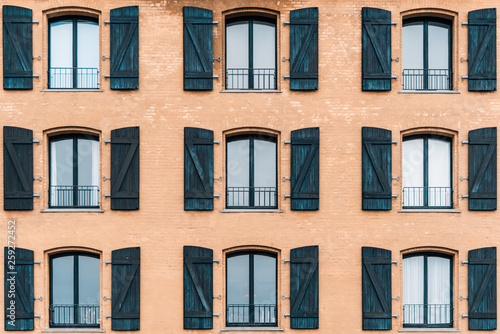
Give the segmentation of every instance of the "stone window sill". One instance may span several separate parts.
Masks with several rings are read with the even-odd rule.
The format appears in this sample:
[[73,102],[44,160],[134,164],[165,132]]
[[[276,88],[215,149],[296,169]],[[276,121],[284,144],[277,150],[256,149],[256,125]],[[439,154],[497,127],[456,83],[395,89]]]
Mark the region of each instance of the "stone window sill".
[[455,328],[406,328],[398,330],[398,332],[418,332],[433,333],[437,333],[456,332],[461,332],[461,331]]
[[42,330],[42,333],[105,333],[105,331],[99,328],[47,328],[44,330]]
[[250,90],[223,90],[219,92],[221,93],[282,93],[282,91],[278,90],[252,90],[248,89]]
[[399,94],[460,94],[460,92],[459,91],[449,90],[401,90],[403,91],[398,91]]
[[104,92],[103,90],[99,89],[43,89],[45,90],[41,90],[41,92]]
[[285,212],[283,210],[275,209],[224,209],[219,212],[224,213],[281,213]]
[[46,209],[39,211],[42,213],[69,213],[67,212],[76,213],[74,212],[79,213],[104,213],[104,210],[100,209]]
[[228,327],[221,329],[221,332],[241,331],[250,331],[254,332],[261,331],[283,331],[283,329],[278,327]]
[[454,209],[402,209],[397,211],[399,212],[397,213],[461,213],[461,211]]

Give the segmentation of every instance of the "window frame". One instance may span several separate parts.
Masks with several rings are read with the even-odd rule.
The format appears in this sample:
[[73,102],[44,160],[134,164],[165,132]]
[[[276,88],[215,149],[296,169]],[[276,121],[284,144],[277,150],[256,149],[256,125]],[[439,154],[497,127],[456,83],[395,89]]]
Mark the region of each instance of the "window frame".
[[[262,250],[242,250],[229,253],[226,256],[226,263],[225,278],[226,282],[225,286],[226,290],[226,297],[225,306],[226,310],[225,315],[225,323],[226,327],[278,327],[278,274],[278,254],[264,251]],[[254,310],[250,306],[253,305],[255,288],[253,264],[254,264],[254,255],[265,256],[274,258],[276,267],[275,268],[275,288],[276,294],[275,298],[276,302],[275,307],[275,323],[256,324],[254,323],[255,319]],[[248,315],[249,323],[245,323],[237,324],[228,322],[228,294],[227,290],[228,278],[228,259],[238,256],[242,256],[243,255],[249,255],[249,303],[249,313]]]
[[[404,299],[402,302],[403,311],[403,315],[402,320],[403,328],[452,328],[454,320],[453,317],[454,310],[453,305],[453,269],[454,255],[436,252],[437,251],[426,251],[422,252],[418,252],[403,254],[403,267],[404,265],[404,260],[408,258],[423,256],[424,265],[423,282],[424,287],[423,291],[424,295],[424,305],[427,305],[428,281],[428,273],[427,260],[429,256],[433,257],[437,257],[449,260],[450,272],[450,284],[449,288],[450,292],[450,322],[445,324],[427,324],[428,317],[426,311],[423,312],[424,318],[424,324],[405,324],[404,319]],[[404,287],[404,282],[402,282],[402,286]]]
[[[248,209],[252,210],[267,209],[273,210],[278,208],[278,139],[275,135],[260,133],[247,133],[243,134],[227,135],[225,146],[226,146],[225,155],[226,180],[225,191],[226,198],[225,199],[225,205],[226,209]],[[227,147],[227,143],[243,140],[249,140],[249,188],[254,188],[254,158],[254,147],[252,144],[255,139],[267,141],[275,144],[275,154],[276,158],[275,163],[275,178],[276,182],[275,187],[275,194],[274,196],[275,206],[261,206],[251,205],[254,201],[255,192],[249,190],[249,195],[248,206],[240,205],[229,205],[228,172],[229,153]],[[254,196],[251,196],[252,192]]]
[[[101,264],[100,262],[101,258],[100,254],[80,251],[74,250],[76,251],[70,251],[49,255],[49,328],[100,328],[101,320],[101,306],[100,302],[101,290]],[[52,323],[53,290],[53,280],[54,276],[53,269],[54,269],[53,262],[54,259],[65,257],[73,257],[73,294],[74,306],[79,305],[79,279],[78,275],[79,271],[78,262],[77,258],[81,256],[93,258],[99,260],[99,309],[97,313],[99,316],[99,324],[91,325],[78,324],[74,318],[74,324],[66,324],[56,325]]]

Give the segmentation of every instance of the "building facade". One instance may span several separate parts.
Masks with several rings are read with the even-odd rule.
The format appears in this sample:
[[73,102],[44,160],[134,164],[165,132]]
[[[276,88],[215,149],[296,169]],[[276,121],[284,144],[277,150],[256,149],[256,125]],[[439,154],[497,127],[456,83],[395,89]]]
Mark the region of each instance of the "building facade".
[[496,250],[500,233],[497,210],[497,126],[500,122],[500,94],[497,90],[497,2],[488,0],[314,1],[31,0],[2,2],[2,89],[0,93],[3,150],[1,231],[4,239],[4,332],[26,330],[36,333],[111,333],[115,331],[151,333],[287,332],[318,333],[411,332],[497,332],[497,293]]

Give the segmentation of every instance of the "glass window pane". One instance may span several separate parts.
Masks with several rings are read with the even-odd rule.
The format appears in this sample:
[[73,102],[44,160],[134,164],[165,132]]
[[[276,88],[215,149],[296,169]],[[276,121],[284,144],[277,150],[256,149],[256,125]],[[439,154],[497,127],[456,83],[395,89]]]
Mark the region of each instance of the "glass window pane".
[[429,69],[449,69],[449,29],[450,28],[432,24],[428,24],[428,37]]
[[51,169],[50,182],[52,186],[61,185],[73,185],[73,139],[66,139],[62,140],[52,141],[50,150],[51,158]]
[[254,255],[254,302],[255,306],[254,315],[254,321],[256,324],[263,323],[275,323],[276,319],[276,260],[274,257],[259,255]]
[[100,260],[96,258],[85,256],[79,256],[79,305],[99,305],[100,297]]
[[50,48],[49,52],[50,66],[50,88],[73,88],[73,73],[72,69],[73,65],[73,21],[69,20],[61,21],[50,23]]
[[99,144],[97,140],[90,139],[78,139],[78,185],[90,185],[97,186],[99,183]]
[[451,304],[450,295],[451,291],[450,280],[450,260],[445,258],[428,256],[427,265],[428,285],[427,290],[428,316],[428,324],[445,324],[451,322]]
[[226,60],[227,76],[226,83],[227,89],[248,89],[248,79],[249,57],[249,26],[247,21],[228,25],[226,29]]
[[403,322],[406,324],[424,324],[424,256],[414,256],[414,257],[404,258],[403,261]]
[[98,23],[89,21],[78,21],[77,26],[77,59],[78,75],[77,88],[97,88],[99,60],[99,30]]
[[254,89],[274,89],[276,60],[276,54],[275,27],[274,25],[254,22],[253,27],[253,57],[254,79]]
[[276,202],[275,198],[276,194],[276,143],[263,140],[254,139],[254,184],[255,188],[254,203],[255,206],[275,206]]
[[428,176],[429,192],[428,196],[429,206],[451,206],[451,143],[447,141],[428,138],[428,147],[429,167]]
[[239,255],[237,256],[229,257],[227,260],[227,304],[249,304],[249,255]]
[[52,300],[53,304],[74,304],[74,256],[67,256],[65,257],[60,257],[52,259]]
[[417,24],[403,25],[403,55],[402,59],[403,65],[403,69],[423,69],[424,64],[423,59],[423,23],[419,23]]
[[249,166],[249,139],[244,140],[240,140],[229,142],[227,144],[227,199],[226,199],[228,206],[249,206],[249,175],[250,171]]
[[423,139],[418,139],[407,140],[403,141],[403,198],[403,206],[424,206],[423,197],[424,190],[423,188],[424,184],[423,180],[424,174],[423,147]]

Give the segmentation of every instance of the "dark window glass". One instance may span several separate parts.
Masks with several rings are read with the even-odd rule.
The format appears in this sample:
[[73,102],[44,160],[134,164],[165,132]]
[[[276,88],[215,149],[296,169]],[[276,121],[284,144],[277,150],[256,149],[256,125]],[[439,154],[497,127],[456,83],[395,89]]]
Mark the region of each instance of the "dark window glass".
[[99,327],[100,323],[100,262],[99,257],[93,255],[79,254],[65,254],[52,257],[50,263],[51,278],[50,295],[50,327]]
[[277,208],[277,197],[276,139],[272,137],[260,135],[245,135],[227,138],[227,162],[226,160],[227,179],[226,204],[227,208]]
[[50,22],[49,33],[49,88],[67,89],[68,88],[98,88],[99,48],[99,27],[97,21],[89,18],[62,17]]
[[277,292],[276,269],[276,257],[270,254],[260,253],[246,253],[232,255],[227,258],[227,305],[226,322],[227,326],[273,326],[277,325],[277,311],[276,296]]

